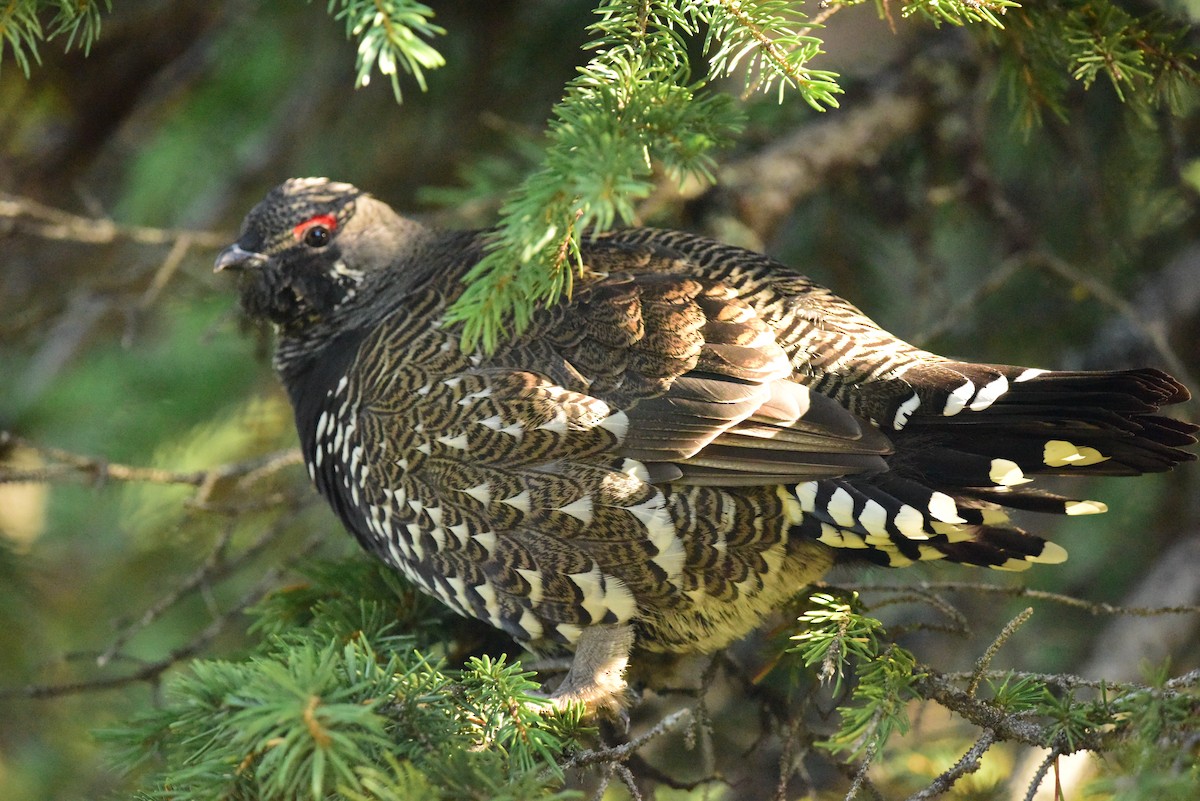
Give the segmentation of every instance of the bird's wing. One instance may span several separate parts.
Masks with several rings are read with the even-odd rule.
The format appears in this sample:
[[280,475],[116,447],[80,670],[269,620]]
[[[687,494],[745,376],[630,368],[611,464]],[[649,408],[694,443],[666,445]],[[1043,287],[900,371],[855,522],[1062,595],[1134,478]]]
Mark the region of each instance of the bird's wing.
[[[936,489],[1047,511],[1077,511],[1076,502],[1013,486],[1034,475],[1128,475],[1166,470],[1195,456],[1182,449],[1194,443],[1196,426],[1158,415],[1159,407],[1188,400],[1186,388],[1154,368],[1115,372],[1065,372],[956,361],[919,349],[882,329],[853,305],[765,256],[679,232],[636,229],[598,239],[587,254],[596,271],[621,266],[635,273],[634,284],[693,281],[703,286],[696,296],[705,351],[742,356],[730,347],[749,347],[744,360],[765,359],[760,375],[785,364],[792,371],[781,386],[802,385],[810,399],[825,396],[851,412],[869,438],[878,428],[902,455],[889,461],[892,466]],[[699,460],[722,458],[740,423],[696,455]],[[674,393],[687,393],[686,381],[649,405],[653,410]],[[735,358],[735,367],[723,371],[725,378],[746,378]],[[667,330],[685,330],[676,323]]]
[[887,438],[835,401],[795,380],[795,370],[770,323],[728,282],[709,280],[696,265],[650,249],[593,247],[584,252],[593,276],[567,301],[539,317],[527,337],[507,354],[512,364],[534,365],[560,384],[621,409],[627,422],[616,454],[645,463],[652,479],[727,486],[785,483],[877,472],[887,469],[882,457],[892,450]]

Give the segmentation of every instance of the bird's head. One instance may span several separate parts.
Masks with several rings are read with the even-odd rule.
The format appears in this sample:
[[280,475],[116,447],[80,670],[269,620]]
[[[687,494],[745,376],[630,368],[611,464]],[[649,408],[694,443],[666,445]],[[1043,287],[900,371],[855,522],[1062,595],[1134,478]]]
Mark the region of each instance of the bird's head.
[[359,294],[363,284],[395,262],[404,245],[419,226],[398,216],[390,207],[349,184],[333,182],[323,178],[290,179],[271,190],[246,216],[238,240],[217,255],[215,272],[238,272],[242,307],[249,316],[270,320],[285,329],[325,319]]

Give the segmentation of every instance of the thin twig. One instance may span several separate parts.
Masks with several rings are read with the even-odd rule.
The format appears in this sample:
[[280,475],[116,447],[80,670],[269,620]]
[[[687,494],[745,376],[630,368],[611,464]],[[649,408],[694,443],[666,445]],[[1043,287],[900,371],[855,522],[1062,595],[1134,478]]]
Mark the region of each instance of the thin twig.
[[1033,801],[1045,777],[1051,766],[1055,764],[1061,754],[1057,748],[1051,748],[1044,760],[1040,763],[1031,780],[1024,797],[1023,801]]
[[1135,306],[1109,286],[1050,253],[1039,251],[1032,255],[1031,262],[1054,275],[1084,288],[1094,297],[1120,314],[1152,345],[1169,369],[1187,385],[1197,386],[1183,361],[1173,349],[1162,329],[1147,322]]
[[28,198],[0,193],[0,218],[9,219],[22,232],[45,239],[70,241],[88,244],[104,244],[122,240],[144,245],[159,245],[175,244],[184,239],[191,245],[207,248],[217,248],[226,244],[233,238],[226,233],[122,225],[108,219],[100,219],[78,215],[38,203]]
[[1135,607],[1121,606],[1100,602],[1094,602],[1063,594],[1031,589],[1023,586],[1007,586],[973,582],[921,582],[911,585],[893,584],[840,583],[836,586],[821,582],[815,585],[820,588],[856,590],[862,592],[911,592],[915,589],[979,592],[1004,595],[1014,598],[1044,600],[1083,610],[1093,615],[1120,615],[1146,617],[1169,614],[1200,614],[1200,605],[1184,605],[1160,607]]
[[231,574],[257,556],[272,542],[281,535],[307,504],[305,504],[271,526],[233,560],[225,559],[225,551],[235,531],[234,523],[227,524],[224,531],[202,564],[189,576],[184,579],[167,594],[153,604],[135,621],[122,628],[112,642],[96,659],[97,666],[103,667],[121,654],[121,649],[136,635],[149,626],[186,596]]
[[275,568],[267,570],[259,581],[232,606],[197,634],[187,643],[173,650],[161,659],[148,663],[142,668],[129,674],[60,684],[34,684],[19,688],[0,690],[0,699],[26,698],[33,699],[51,698],[82,693],[115,689],[142,682],[152,682],[176,664],[197,654],[211,643],[231,621],[267,594],[290,566],[319,547],[325,538],[318,536],[310,539],[294,556]]
[[[855,773],[850,787],[845,797],[845,801],[853,801],[867,779],[867,771],[877,752],[880,744],[879,739],[873,739],[864,754],[862,763]],[[876,713],[875,718],[871,723],[872,728],[877,725],[881,716],[881,711]]]
[[1029,620],[1034,611],[1032,607],[1027,607],[1006,625],[980,657],[976,664],[967,688],[967,695],[974,696],[983,675],[990,665],[995,655],[1011,637],[1019,627]]
[[[1155,689],[1144,685],[1127,682],[1119,682],[1100,679],[1088,679],[1070,674],[1051,674],[1013,670],[986,671],[981,674],[981,678],[986,679],[1003,680],[1007,678],[1023,679],[1067,690],[1082,688],[1099,690],[1104,689],[1126,693],[1145,691],[1151,691]],[[1190,688],[1200,682],[1200,670],[1195,670],[1164,683],[1162,689],[1156,691],[1171,693],[1178,687]],[[968,681],[974,676],[975,671],[943,673],[941,677],[949,681]]]
[[674,729],[693,718],[693,711],[689,708],[683,708],[672,713],[661,720],[652,728],[640,736],[621,745],[598,749],[588,749],[577,753],[559,767],[564,770],[598,764],[614,764],[623,761],[648,742]]
[[950,768],[941,774],[927,787],[909,797],[906,801],[925,801],[949,791],[960,778],[976,771],[980,768],[982,756],[996,741],[996,734],[990,730],[984,730],[981,736],[965,754]]
[[11,470],[0,465],[0,483],[46,483],[74,475],[83,475],[100,484],[109,480],[200,487],[212,484],[219,480],[241,476],[262,475],[264,470],[273,471],[287,465],[298,463],[301,459],[298,449],[288,449],[244,461],[222,465],[208,470],[179,471],[114,463],[102,458],[87,456],[52,447],[40,445],[0,430],[0,446],[15,444],[35,451],[51,464],[33,470]]
[[919,347],[924,347],[933,340],[947,333],[962,320],[978,315],[979,304],[986,298],[1003,288],[1027,262],[1023,254],[1004,259],[996,266],[983,281],[977,284],[970,293],[939,316],[932,325],[908,339]]

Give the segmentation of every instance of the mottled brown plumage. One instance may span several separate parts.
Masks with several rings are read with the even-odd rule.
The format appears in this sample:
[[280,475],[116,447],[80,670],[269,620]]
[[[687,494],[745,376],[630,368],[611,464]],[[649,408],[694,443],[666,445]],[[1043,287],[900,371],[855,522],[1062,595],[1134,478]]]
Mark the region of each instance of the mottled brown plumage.
[[280,185],[249,214],[239,241],[221,254],[216,268],[239,271],[243,308],[278,327],[277,369],[289,393],[310,474],[318,488],[363,546],[453,609],[489,622],[533,647],[574,646],[579,656],[558,697],[604,705],[616,691],[630,646],[667,652],[712,651],[747,633],[768,613],[847,556],[893,566],[937,558],[1010,570],[1065,559],[1063,549],[1011,526],[1002,506],[1074,514],[1103,511],[1103,504],[1054,496],[1024,486],[1035,475],[1135,474],[1165,470],[1188,459],[1195,427],[1156,415],[1157,407],[1186,400],[1188,391],[1163,372],[1070,373],[955,362],[918,349],[882,331],[852,305],[764,256],[678,232],[636,229],[588,238],[581,249],[587,270],[571,297],[535,314],[527,331],[492,354],[461,352],[458,331],[441,321],[483,251],[484,234],[427,230],[349,185],[305,178]]

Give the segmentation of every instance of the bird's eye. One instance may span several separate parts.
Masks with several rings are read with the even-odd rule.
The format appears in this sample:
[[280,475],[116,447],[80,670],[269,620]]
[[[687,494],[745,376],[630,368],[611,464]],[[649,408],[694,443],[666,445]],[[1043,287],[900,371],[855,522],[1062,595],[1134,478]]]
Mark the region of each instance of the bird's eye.
[[302,242],[306,245],[313,248],[322,248],[329,244],[338,224],[336,217],[331,214],[320,214],[307,219],[293,228],[293,235],[297,242]]
[[305,244],[311,247],[318,248],[323,247],[329,243],[331,236],[330,230],[323,225],[316,224],[311,226],[305,231],[303,240]]

